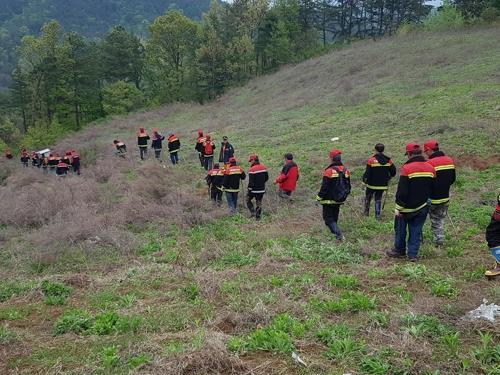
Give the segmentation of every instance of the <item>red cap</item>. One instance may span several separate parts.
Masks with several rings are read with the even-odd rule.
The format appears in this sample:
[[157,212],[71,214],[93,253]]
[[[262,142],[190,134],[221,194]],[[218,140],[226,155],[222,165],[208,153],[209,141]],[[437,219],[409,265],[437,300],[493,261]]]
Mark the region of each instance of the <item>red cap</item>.
[[212,140],[211,139],[211,136],[210,135],[206,135],[205,139],[208,141]]
[[330,155],[329,153],[330,158],[333,158],[337,156],[342,154],[342,151],[337,149],[332,149],[334,150],[330,151]]
[[417,143],[410,143],[406,145],[406,150],[405,155],[407,155],[411,152],[420,150],[420,145]]
[[234,157],[232,157],[229,159],[229,163],[236,163],[236,158]]
[[252,162],[253,162],[257,160],[258,160],[258,156],[255,154],[253,154],[249,156],[249,160],[247,161]]
[[198,130],[198,134],[199,136],[203,136],[203,132],[200,128],[200,130]]
[[439,147],[439,143],[435,140],[428,140],[424,145],[424,151],[432,150],[434,151],[438,149]]

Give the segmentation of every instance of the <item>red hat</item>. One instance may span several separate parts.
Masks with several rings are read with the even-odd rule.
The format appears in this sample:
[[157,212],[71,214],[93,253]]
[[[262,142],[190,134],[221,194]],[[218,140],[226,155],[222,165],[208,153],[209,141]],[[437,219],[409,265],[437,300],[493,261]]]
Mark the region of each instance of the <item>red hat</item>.
[[424,145],[424,151],[432,150],[434,151],[438,149],[439,147],[439,143],[435,140],[428,140]]
[[253,154],[249,156],[249,160],[247,161],[252,162],[253,162],[260,159],[258,157],[256,154]]
[[229,163],[236,163],[236,158],[234,157],[232,157],[229,159]]
[[407,155],[411,152],[420,150],[420,145],[417,143],[410,143],[406,145],[406,150],[405,155]]
[[329,155],[331,159],[332,158],[333,158],[337,156],[342,154],[342,151],[337,149],[333,149],[330,153]]
[[206,137],[205,137],[207,141],[210,141],[211,140],[211,136],[210,135],[206,135]]
[[198,131],[198,135],[201,136],[203,136],[203,132],[200,128]]

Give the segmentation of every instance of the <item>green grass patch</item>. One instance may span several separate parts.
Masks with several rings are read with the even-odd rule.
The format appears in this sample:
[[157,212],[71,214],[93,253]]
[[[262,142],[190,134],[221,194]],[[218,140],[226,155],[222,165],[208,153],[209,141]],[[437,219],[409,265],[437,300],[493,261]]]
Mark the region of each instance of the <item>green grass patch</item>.
[[87,312],[78,310],[70,310],[63,314],[56,322],[54,329],[54,334],[59,335],[71,332],[78,334],[85,335],[93,334],[96,335],[108,335],[114,333],[118,333],[137,332],[141,324],[141,318],[133,316],[120,316],[118,313],[111,311],[101,313],[94,316]]
[[41,284],[41,288],[43,293],[45,297],[45,304],[50,305],[64,305],[67,299],[72,293],[72,288],[63,283],[48,280],[44,280]]
[[361,292],[346,291],[342,293],[339,298],[332,300],[328,300],[324,301],[316,299],[312,299],[311,302],[312,306],[324,312],[333,313],[368,311],[375,309],[377,305],[377,301],[375,297],[371,297]]

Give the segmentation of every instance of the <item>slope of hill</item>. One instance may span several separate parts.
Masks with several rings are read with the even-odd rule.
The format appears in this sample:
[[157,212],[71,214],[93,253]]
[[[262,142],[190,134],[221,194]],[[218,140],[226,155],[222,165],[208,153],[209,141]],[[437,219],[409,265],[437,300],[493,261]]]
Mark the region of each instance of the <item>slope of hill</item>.
[[149,24],[156,18],[172,8],[181,9],[188,17],[196,19],[201,17],[202,13],[208,9],[211,0],[150,0],[146,1],[126,0],[94,0],[90,1],[72,0],[50,0],[46,1],[20,0],[0,0],[0,88],[6,85],[15,64],[15,49],[20,43],[21,37],[28,34],[33,35],[38,34],[44,24],[52,20],[58,20],[66,31],[73,31],[88,37],[98,37],[104,34],[113,26],[122,25],[140,35],[145,35]]
[[[132,369],[149,373],[196,374],[218,373],[227,374],[494,374],[498,369],[498,323],[464,321],[463,316],[486,299],[499,304],[498,284],[484,280],[483,272],[492,260],[482,237],[493,209],[500,179],[500,77],[498,68],[500,28],[492,27],[431,34],[424,33],[362,42],[256,80],[209,105],[175,105],[97,124],[57,144],[56,150],[79,149],[85,162],[82,176],[62,180],[3,161],[1,165],[4,180],[0,189],[0,346],[0,372],[126,373]],[[382,222],[361,217],[363,190],[361,179],[365,162],[376,142],[383,142],[399,166],[403,161],[404,143],[436,138],[459,165],[457,182],[453,189],[446,249],[434,249],[428,222],[419,264],[385,258],[384,251],[392,246],[393,186],[390,190]],[[250,219],[242,206],[240,215],[231,218],[207,201],[203,170],[199,168],[193,148],[197,128],[208,130],[217,140],[228,134],[244,167],[248,154],[256,152],[276,177],[284,152],[293,152],[301,169],[300,187],[293,204],[282,204],[270,183],[264,203],[264,218],[259,224]],[[313,202],[331,147],[343,149],[344,162],[352,169],[354,193],[342,210],[340,222],[347,240],[337,245],[322,224],[320,210]],[[134,152],[135,132],[139,126],[177,132],[183,143],[180,166],[162,168],[152,160],[140,164]],[[111,143],[114,138],[126,140],[130,151],[128,160],[114,158]],[[293,362],[291,352],[297,352],[308,367]],[[341,141],[332,145],[331,138],[339,136]]]

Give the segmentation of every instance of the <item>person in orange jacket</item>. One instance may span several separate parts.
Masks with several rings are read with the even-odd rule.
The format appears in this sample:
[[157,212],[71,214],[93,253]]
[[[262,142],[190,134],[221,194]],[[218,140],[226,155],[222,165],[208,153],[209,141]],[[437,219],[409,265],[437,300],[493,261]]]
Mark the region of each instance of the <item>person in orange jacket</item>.
[[139,130],[138,135],[138,145],[140,153],[140,159],[144,161],[146,157],[147,159],[148,142],[150,138],[146,131],[142,126]]
[[198,153],[199,158],[201,166],[203,167],[205,166],[204,161],[204,149],[203,145],[206,139],[205,140],[204,134],[202,130],[198,130],[198,135],[195,147],[195,149]]
[[30,158],[28,151],[25,149],[24,148],[21,152],[21,159],[20,157],[21,162],[24,167],[28,167],[29,162]]

